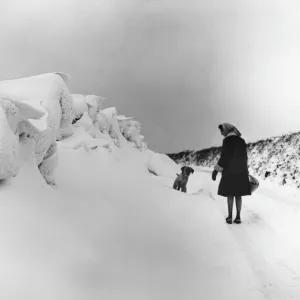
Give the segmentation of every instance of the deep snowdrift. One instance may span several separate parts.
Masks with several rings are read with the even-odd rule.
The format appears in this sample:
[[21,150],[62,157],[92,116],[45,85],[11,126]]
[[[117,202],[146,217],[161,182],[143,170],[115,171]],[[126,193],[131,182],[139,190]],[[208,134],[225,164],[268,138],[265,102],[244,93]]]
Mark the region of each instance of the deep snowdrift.
[[[18,176],[1,184],[1,220],[0,237],[2,246],[0,251],[1,273],[1,284],[0,295],[1,299],[73,299],[202,299],[262,299],[257,291],[258,285],[248,264],[245,255],[231,236],[223,221],[223,217],[210,197],[200,191],[197,196],[179,193],[164,185],[147,170],[148,153],[139,151],[131,145],[109,152],[104,147],[89,151],[82,147],[76,150],[64,148],[64,140],[57,143],[60,162],[56,171],[57,186],[54,190],[46,185],[39,173],[33,159],[28,158],[23,148],[22,170]],[[203,183],[198,182],[197,190]]]

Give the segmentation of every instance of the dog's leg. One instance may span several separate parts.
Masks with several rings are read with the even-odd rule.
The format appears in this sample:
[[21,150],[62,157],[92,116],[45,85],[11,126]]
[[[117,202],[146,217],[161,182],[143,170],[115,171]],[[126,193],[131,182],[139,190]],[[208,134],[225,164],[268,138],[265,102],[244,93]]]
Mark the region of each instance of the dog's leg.
[[182,185],[181,191],[185,193],[187,192],[187,189],[185,184],[183,187]]
[[173,185],[173,189],[178,190],[179,190],[180,187],[178,182],[179,181],[175,180]]

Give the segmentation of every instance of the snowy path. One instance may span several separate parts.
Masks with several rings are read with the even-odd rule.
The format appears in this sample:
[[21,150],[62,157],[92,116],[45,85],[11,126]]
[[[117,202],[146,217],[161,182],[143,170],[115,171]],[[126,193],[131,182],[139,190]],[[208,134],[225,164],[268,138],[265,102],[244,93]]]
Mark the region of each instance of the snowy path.
[[[286,199],[282,195],[278,195],[268,187],[263,186],[255,192],[253,196],[243,198],[242,225],[227,225],[233,237],[241,247],[246,254],[248,260],[261,284],[261,291],[267,299],[273,300],[300,299],[300,240],[297,233],[300,223],[299,207],[300,201],[297,204],[297,199],[291,198]],[[199,172],[197,176],[205,180],[205,185],[211,193],[221,211],[225,217],[227,214],[227,204],[225,198],[217,196],[217,183],[212,182],[209,173]]]

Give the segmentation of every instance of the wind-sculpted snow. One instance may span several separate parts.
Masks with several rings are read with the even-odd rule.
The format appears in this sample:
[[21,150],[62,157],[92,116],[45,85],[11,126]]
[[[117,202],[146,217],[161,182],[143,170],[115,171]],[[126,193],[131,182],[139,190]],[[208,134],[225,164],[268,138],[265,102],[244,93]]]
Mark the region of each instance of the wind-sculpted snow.
[[16,176],[20,170],[18,155],[21,150],[19,137],[24,135],[30,137],[34,146],[33,154],[37,166],[44,179],[48,184],[55,185],[55,170],[59,160],[57,148],[59,142],[64,149],[77,150],[83,147],[88,153],[100,147],[111,153],[117,148],[122,148],[129,144],[133,145],[141,151],[145,151],[147,147],[143,141],[143,137],[140,133],[141,125],[138,121],[132,120],[132,117],[118,116],[117,108],[113,107],[102,109],[104,98],[100,96],[75,94],[71,95],[65,82],[71,78],[65,73],[49,73],[30,77],[0,82],[0,113],[1,117],[0,140],[0,179]]
[[85,96],[80,94],[73,94],[74,111],[75,111],[73,123],[75,127],[81,127],[85,128],[86,132],[94,138],[101,139],[105,139],[111,141],[111,146],[122,147],[128,143],[126,142],[132,142],[136,147],[144,152],[147,148],[144,138],[141,134],[141,123],[130,117],[126,117],[123,115],[118,115],[117,109],[113,107],[106,108],[102,110],[102,106],[105,98],[94,95],[89,95]]
[[41,105],[47,112],[46,119],[47,117],[47,122],[52,124],[56,132],[56,139],[59,140],[72,134],[72,128],[71,124],[74,117],[73,104],[72,97],[64,80],[68,77],[62,75],[62,73],[49,73],[25,78],[12,80],[8,80],[0,82],[0,95],[3,96],[25,99],[32,105]]
[[[41,109],[39,110],[36,108],[32,107],[26,103],[19,100],[4,98],[0,98],[0,179],[5,179],[18,174],[20,167],[18,163],[18,157],[19,153],[18,148],[19,134],[23,133],[21,128],[23,128],[28,124],[28,119],[39,119],[44,116],[45,112]],[[28,135],[33,136],[33,130],[27,132]]]
[[90,136],[94,138],[102,138],[110,140],[113,144],[113,141],[109,133],[108,133],[110,126],[108,117],[101,111],[102,106],[104,98],[100,97],[101,96],[89,95],[85,96],[80,94],[73,94],[73,101],[74,105],[75,115],[73,122],[75,127],[83,127]]
[[117,114],[117,109],[114,107],[103,109],[102,112],[105,116],[107,119],[108,128],[108,132],[114,143],[117,147],[121,147],[125,145],[126,144],[126,140],[122,134],[121,132],[117,118],[118,112]]
[[140,133],[141,127],[141,123],[131,119],[133,118],[127,118],[123,116],[119,117],[118,118],[119,126],[122,134],[128,141],[132,141],[138,149],[146,150],[147,148],[146,144],[143,142],[144,138]]
[[74,117],[73,106],[73,101],[68,89],[64,81],[68,76],[61,73],[50,73],[46,74],[13,80],[9,80],[0,82],[0,96],[16,99],[25,99],[20,103],[25,103],[30,107],[39,107],[45,116],[36,121],[30,119],[26,122],[18,123],[18,131],[14,132],[16,138],[23,133],[32,135],[35,142],[35,150],[36,162],[46,182],[50,184],[55,184],[54,175],[54,170],[57,164],[56,141],[73,134],[72,121]]

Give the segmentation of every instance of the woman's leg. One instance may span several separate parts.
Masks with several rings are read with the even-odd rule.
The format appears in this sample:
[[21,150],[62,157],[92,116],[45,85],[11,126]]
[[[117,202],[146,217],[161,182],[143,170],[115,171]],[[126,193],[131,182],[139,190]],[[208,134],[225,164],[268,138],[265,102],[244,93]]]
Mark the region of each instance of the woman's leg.
[[233,196],[229,196],[227,197],[228,211],[228,218],[232,218],[233,204],[234,198]]
[[236,210],[237,214],[236,215],[236,219],[240,219],[240,216],[242,204],[242,197],[240,196],[235,196],[236,206]]

